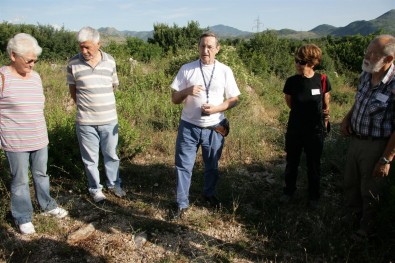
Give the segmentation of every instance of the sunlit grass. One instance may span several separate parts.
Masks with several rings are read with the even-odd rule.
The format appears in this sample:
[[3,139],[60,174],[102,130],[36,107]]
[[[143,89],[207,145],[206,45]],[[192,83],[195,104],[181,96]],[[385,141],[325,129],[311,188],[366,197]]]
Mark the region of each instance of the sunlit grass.
[[[196,163],[191,190],[191,207],[188,217],[178,224],[164,223],[170,204],[174,203],[175,192],[174,159],[176,134],[182,106],[170,103],[171,90],[169,86],[180,63],[192,57],[192,53],[147,64],[141,63],[131,72],[126,60],[118,64],[120,84],[116,94],[119,123],[119,153],[121,160],[121,173],[125,188],[134,199],[123,201],[112,200],[111,217],[126,217],[134,233],[147,230],[159,246],[162,236],[172,236],[177,245],[171,248],[174,254],[165,256],[159,262],[237,262],[247,258],[257,262],[342,262],[349,258],[359,262],[368,262],[376,252],[384,258],[390,245],[376,250],[365,247],[357,248],[347,239],[351,231],[342,220],[342,199],[341,186],[345,152],[348,141],[339,134],[339,124],[352,105],[355,88],[346,83],[343,77],[329,74],[333,80],[331,111],[332,133],[326,138],[323,158],[322,207],[314,213],[306,207],[307,178],[303,159],[298,180],[297,203],[287,207],[279,205],[278,199],[282,192],[284,164],[284,136],[289,110],[286,106],[282,90],[285,80],[274,75],[254,76],[239,61],[234,48],[223,48],[222,62],[233,65],[235,76],[242,93],[238,106],[226,112],[232,129],[226,139],[220,166],[221,177],[218,187],[218,196],[223,203],[223,208],[215,213],[201,205],[199,200],[203,183],[203,164],[199,151]],[[64,207],[71,211],[76,219],[86,210],[77,207],[85,198],[89,198],[86,189],[86,180],[75,133],[75,107],[69,98],[64,61],[55,67],[49,63],[41,62],[36,67],[43,80],[46,102],[45,114],[50,138],[49,172],[52,184],[52,193]],[[10,227],[9,206],[10,201],[9,188],[10,179],[4,154],[0,152],[1,167],[0,189],[2,200],[0,207],[0,224]],[[35,220],[38,232],[48,235],[68,235],[67,231],[54,219],[36,215]],[[70,201],[69,195],[78,195]]]

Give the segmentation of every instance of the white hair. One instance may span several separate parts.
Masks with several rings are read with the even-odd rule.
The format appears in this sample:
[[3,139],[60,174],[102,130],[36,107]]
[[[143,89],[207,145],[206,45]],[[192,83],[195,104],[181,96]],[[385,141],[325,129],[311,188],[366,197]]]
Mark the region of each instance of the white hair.
[[77,39],[79,43],[81,43],[87,41],[92,41],[92,42],[97,44],[100,40],[100,36],[99,32],[95,29],[91,27],[84,27],[78,32],[77,37]]
[[386,35],[381,35],[381,37],[388,39],[388,43],[387,41],[383,49],[383,53],[388,56],[388,55],[393,56],[395,56],[395,37],[391,35],[385,34]]
[[32,36],[28,34],[24,33],[18,33],[12,38],[8,41],[7,47],[7,51],[10,57],[12,53],[14,53],[19,56],[23,56],[28,55],[32,53],[36,56],[38,56],[42,53],[42,49],[38,44],[37,40]]

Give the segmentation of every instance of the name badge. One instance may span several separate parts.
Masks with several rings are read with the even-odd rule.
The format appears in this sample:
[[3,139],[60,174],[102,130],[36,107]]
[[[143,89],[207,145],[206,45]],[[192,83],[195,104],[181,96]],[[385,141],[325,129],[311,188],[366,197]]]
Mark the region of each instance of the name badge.
[[320,93],[320,89],[313,89],[311,90],[312,94],[313,95],[319,95]]
[[389,96],[386,95],[381,93],[378,93],[376,99],[380,101],[381,102],[386,102],[388,100]]

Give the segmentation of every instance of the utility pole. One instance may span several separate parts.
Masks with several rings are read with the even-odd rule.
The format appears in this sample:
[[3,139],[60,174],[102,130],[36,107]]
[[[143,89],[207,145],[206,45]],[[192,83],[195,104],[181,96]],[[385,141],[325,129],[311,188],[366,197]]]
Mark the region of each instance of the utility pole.
[[260,31],[260,26],[264,24],[260,22],[260,19],[258,15],[258,17],[255,21],[254,19],[254,23],[255,23],[257,24],[253,26],[252,29],[253,31],[254,29],[255,27],[258,34]]

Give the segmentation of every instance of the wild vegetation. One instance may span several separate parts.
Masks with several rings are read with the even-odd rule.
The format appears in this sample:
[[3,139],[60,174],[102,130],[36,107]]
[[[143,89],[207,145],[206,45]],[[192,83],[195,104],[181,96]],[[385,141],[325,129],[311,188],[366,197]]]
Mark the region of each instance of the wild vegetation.
[[[328,75],[333,86],[331,109],[332,131],[326,139],[323,159],[322,200],[318,210],[311,210],[306,205],[306,176],[303,159],[296,200],[291,204],[283,205],[278,202],[282,193],[284,161],[284,133],[289,112],[284,102],[282,90],[286,77],[294,74],[293,55],[298,46],[311,40],[296,41],[278,38],[273,31],[258,33],[248,40],[223,40],[218,59],[232,68],[242,93],[240,105],[226,113],[231,125],[231,134],[227,137],[220,165],[221,176],[217,195],[223,204],[221,209],[213,211],[200,200],[202,185],[202,160],[198,157],[191,189],[191,207],[185,219],[175,222],[168,220],[168,210],[174,206],[175,192],[175,175],[173,166],[175,139],[181,108],[171,103],[169,86],[181,64],[197,58],[197,40],[202,30],[196,22],[185,28],[157,25],[153,38],[146,42],[130,37],[123,43],[109,42],[102,48],[116,58],[120,84],[116,94],[120,128],[119,154],[122,160],[123,187],[128,193],[127,198],[119,199],[109,195],[109,200],[102,205],[93,204],[86,190],[86,179],[80,157],[74,124],[75,108],[68,93],[65,69],[67,59],[78,51],[75,35],[62,29],[56,30],[48,26],[11,25],[3,22],[0,26],[0,61],[2,65],[9,63],[4,49],[8,39],[17,32],[30,33],[37,38],[44,50],[36,69],[42,77],[46,98],[45,111],[50,138],[48,172],[51,177],[52,193],[61,205],[70,211],[69,219],[60,221],[42,216],[37,210],[33,220],[38,233],[31,236],[21,236],[16,230],[9,212],[10,196],[9,187],[11,179],[4,153],[0,152],[0,261],[11,262],[296,262],[393,262],[395,258],[395,186],[393,173],[391,188],[380,215],[379,238],[371,241],[356,242],[349,238],[354,231],[352,223],[346,220],[342,191],[342,176],[348,140],[339,135],[339,123],[352,104],[364,48],[373,36],[324,37],[313,41],[323,49],[324,59],[320,71]],[[96,231],[74,241],[71,236],[91,223]],[[139,244],[138,238],[145,235],[148,242]],[[137,60],[138,64],[132,64],[130,58]]]
[[[378,31],[382,31],[389,34],[395,34],[395,30],[393,26],[395,19],[395,9],[392,9],[387,12],[374,19],[368,21],[362,20],[353,22],[349,24],[338,27],[326,24],[321,24],[308,31],[298,31],[291,29],[287,29],[273,30],[279,38],[294,39],[300,40],[307,39],[318,39],[325,36],[339,37],[359,34],[365,36],[372,34]],[[134,37],[146,40],[153,36],[153,31],[127,31],[129,30],[120,31],[112,27],[102,27],[97,30],[105,35],[106,35],[115,40],[121,40],[125,37]],[[215,25],[208,28],[208,29],[216,33],[216,35],[222,38],[236,38],[238,39],[251,38],[254,33],[246,31],[242,31],[233,27],[224,25]],[[258,25],[261,24],[259,18],[256,21]],[[187,27],[196,23],[192,21]],[[164,28],[170,28],[165,23]],[[174,24],[173,28],[178,28],[178,26]],[[255,27],[259,32],[259,25]],[[159,24],[157,26],[161,27],[163,25]]]

